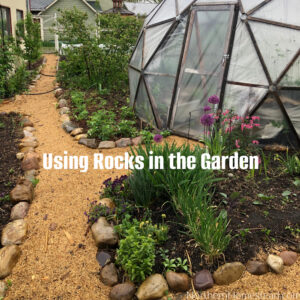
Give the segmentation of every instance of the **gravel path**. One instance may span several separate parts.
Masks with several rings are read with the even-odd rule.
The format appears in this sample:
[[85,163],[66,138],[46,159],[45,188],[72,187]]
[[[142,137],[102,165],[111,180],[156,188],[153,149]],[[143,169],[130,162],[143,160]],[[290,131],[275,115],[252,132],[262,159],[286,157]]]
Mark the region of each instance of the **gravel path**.
[[[90,201],[98,199],[98,193],[102,183],[106,178],[118,176],[125,173],[117,170],[93,170],[91,164],[89,170],[86,174],[75,170],[46,170],[42,169],[38,177],[40,181],[35,190],[35,198],[32,204],[27,218],[29,225],[29,234],[27,240],[22,246],[22,255],[11,277],[12,285],[6,299],[13,300],[49,300],[95,300],[108,299],[109,288],[102,285],[98,277],[99,266],[95,258],[97,250],[90,233],[85,237],[87,226],[84,212],[88,209]],[[53,155],[63,155],[64,151],[71,155],[88,155],[91,163],[96,150],[92,150],[78,144],[67,134],[62,130],[58,112],[55,107],[56,101],[53,93],[39,96],[17,96],[16,101],[0,105],[0,111],[14,111],[29,115],[37,130],[36,135],[40,144],[36,151],[41,155],[45,153],[53,153]],[[284,275],[277,275],[270,273],[262,277],[256,277],[245,274],[241,280],[227,287],[216,287],[208,292],[206,299],[243,299],[242,294],[252,294],[244,299],[300,299],[300,263],[298,258],[298,263],[289,268],[285,268]],[[32,92],[40,92],[47,91],[54,87],[54,78],[41,76]],[[43,70],[45,74],[55,74],[57,59],[55,55],[46,55],[47,63]],[[284,297],[270,298],[270,293],[279,293],[298,293],[298,298]],[[121,155],[129,149],[104,150],[103,154],[116,155]],[[230,297],[213,296],[213,292],[224,293],[229,293]],[[56,230],[50,232],[49,227],[52,222],[57,224]],[[267,293],[269,297],[254,296],[255,293]],[[175,140],[182,142],[183,138]],[[191,293],[190,299],[195,299]],[[239,293],[240,297],[233,295]]]

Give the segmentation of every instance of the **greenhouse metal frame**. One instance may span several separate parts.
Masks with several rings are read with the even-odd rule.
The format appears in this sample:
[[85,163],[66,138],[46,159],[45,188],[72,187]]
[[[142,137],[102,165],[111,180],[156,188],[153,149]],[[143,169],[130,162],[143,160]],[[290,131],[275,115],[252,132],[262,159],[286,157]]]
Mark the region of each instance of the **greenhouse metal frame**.
[[222,99],[216,109],[232,109],[240,115],[259,115],[262,120],[262,127],[257,130],[263,140],[294,144],[299,147],[300,141],[300,20],[296,13],[300,11],[300,0],[230,0],[224,1],[206,0],[164,0],[154,9],[146,19],[130,61],[129,67],[131,102],[141,120],[159,129],[168,129],[177,135],[198,139],[203,133],[203,126],[199,123],[206,99],[214,93]]

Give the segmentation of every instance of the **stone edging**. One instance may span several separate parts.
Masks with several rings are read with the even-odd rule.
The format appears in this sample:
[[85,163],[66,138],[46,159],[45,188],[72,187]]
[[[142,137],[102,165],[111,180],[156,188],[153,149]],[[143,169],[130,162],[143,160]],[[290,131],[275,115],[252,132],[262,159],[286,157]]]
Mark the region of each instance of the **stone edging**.
[[[3,279],[10,275],[21,254],[21,250],[19,246],[25,241],[28,229],[27,223],[24,219],[27,215],[29,210],[30,204],[33,200],[34,196],[34,187],[37,179],[35,177],[38,173],[40,157],[35,151],[35,149],[39,144],[34,134],[35,129],[33,123],[25,116],[21,121],[23,125],[24,138],[20,141],[19,146],[20,152],[16,154],[17,158],[22,161],[21,163],[21,167],[24,172],[24,176],[19,179],[16,186],[10,193],[10,200],[15,204],[11,211],[10,221],[4,228],[2,232],[1,241],[3,248],[0,249],[0,279]],[[3,281],[0,281],[0,299],[4,298],[6,293],[7,287]]]
[[62,123],[62,128],[69,134],[74,137],[75,140],[80,144],[93,149],[105,149],[122,148],[130,146],[136,146],[142,143],[142,137],[140,136],[133,138],[122,138],[116,141],[101,141],[98,145],[96,139],[88,138],[87,134],[83,132],[83,128],[80,128],[75,124],[71,121],[69,117],[70,109],[66,100],[62,98],[64,93],[64,89],[58,88],[55,92],[55,96],[58,100],[57,107],[61,116],[60,119]]
[[[240,279],[246,270],[253,275],[263,275],[270,271],[276,274],[282,274],[284,267],[293,265],[298,260],[298,253],[291,251],[283,251],[277,255],[272,254],[268,255],[266,261],[260,261],[250,260],[245,266],[239,262],[226,263],[218,268],[213,274],[208,270],[202,270],[196,273],[191,277],[184,273],[177,273],[172,271],[168,271],[165,277],[161,274],[154,274],[147,278],[138,288],[131,282],[119,283],[117,269],[110,254],[100,250],[97,254],[97,259],[101,267],[100,274],[101,281],[106,285],[112,287],[109,295],[109,299],[114,300],[126,299],[130,300],[136,295],[139,300],[154,299],[169,299],[166,295],[169,291],[176,292],[185,293],[192,288],[192,292],[201,291],[209,289],[215,285],[227,285]],[[91,227],[92,234],[97,247],[116,247],[119,241],[118,237],[114,230],[114,226],[107,221],[105,217],[101,217]],[[114,202],[108,198],[99,200],[99,204],[106,206],[111,210],[115,207]],[[298,244],[297,252],[300,252]]]

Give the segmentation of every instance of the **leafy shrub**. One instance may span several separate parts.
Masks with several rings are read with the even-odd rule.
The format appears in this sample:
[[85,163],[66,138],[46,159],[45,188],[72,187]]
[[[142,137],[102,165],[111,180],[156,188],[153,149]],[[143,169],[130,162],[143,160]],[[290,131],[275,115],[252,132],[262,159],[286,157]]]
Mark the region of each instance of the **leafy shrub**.
[[[128,72],[127,68],[130,56],[142,25],[142,21],[134,18],[125,18],[115,14],[99,15],[94,27],[87,25],[88,16],[75,8],[72,10],[61,11],[61,15],[58,19],[58,33],[60,40],[70,44],[81,44],[81,47],[72,47],[65,50],[65,60],[60,64],[59,77],[60,82],[68,87],[87,88],[94,87],[99,89],[100,94],[109,90],[128,91]],[[96,30],[102,34],[95,35]]]
[[93,113],[89,120],[87,122],[89,128],[88,133],[89,136],[98,138],[102,140],[108,140],[114,136],[115,132],[115,126],[114,121],[115,117],[115,113],[111,111],[105,110],[103,109]]
[[155,241],[151,237],[147,236],[141,235],[139,231],[133,226],[126,231],[126,238],[121,240],[120,241],[119,249],[117,251],[117,256],[116,263],[122,266],[122,267],[129,277],[131,281],[139,283],[145,280],[152,272],[153,267],[155,263]]
[[142,235],[151,237],[155,242],[155,243],[160,244],[164,242],[168,239],[168,226],[163,223],[158,225],[153,225],[151,221],[152,220],[147,220],[139,221],[136,219],[131,219],[131,215],[126,214],[122,221],[122,224],[115,226],[115,229],[118,234],[123,238],[127,236],[127,233],[129,229],[133,227]]
[[125,199],[127,198],[129,193],[127,179],[128,181],[128,176],[124,175],[123,176],[117,177],[112,181],[111,177],[107,179],[103,182],[104,188],[102,195],[103,197],[112,198],[113,200],[118,199]]
[[87,110],[87,109],[84,97],[84,93],[82,92],[72,92],[71,95],[71,101],[73,106],[73,110],[75,119],[79,121],[82,120],[86,120],[88,117],[89,113]]
[[115,211],[116,210],[112,210],[105,206],[97,203],[97,201],[92,201],[94,202],[91,202],[89,211],[84,213],[87,216],[88,220],[87,222],[92,225],[93,224],[101,217],[105,217],[108,219],[112,219],[114,215]]
[[124,136],[128,136],[133,137],[137,136],[138,132],[135,126],[136,122],[132,120],[121,120],[118,125],[118,135]]

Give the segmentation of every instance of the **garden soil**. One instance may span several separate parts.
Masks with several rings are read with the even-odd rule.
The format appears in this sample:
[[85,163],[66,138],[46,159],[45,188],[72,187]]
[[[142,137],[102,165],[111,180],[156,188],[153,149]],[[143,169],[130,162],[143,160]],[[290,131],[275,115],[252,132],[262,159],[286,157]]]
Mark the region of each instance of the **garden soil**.
[[[29,226],[29,235],[22,247],[22,255],[12,274],[9,278],[12,282],[12,286],[9,290],[6,299],[13,300],[97,300],[108,299],[110,288],[104,286],[99,279],[99,266],[95,258],[97,250],[90,232],[85,236],[87,228],[87,221],[84,212],[88,210],[90,201],[99,199],[99,191],[103,181],[109,177],[114,177],[126,173],[116,170],[94,170],[91,165],[89,170],[86,174],[75,170],[47,170],[41,169],[38,177],[40,181],[35,190],[35,198],[31,206],[27,219]],[[28,115],[35,125],[37,138],[40,144],[37,150],[41,157],[45,153],[53,153],[53,155],[63,155],[65,150],[70,155],[88,155],[91,162],[96,150],[89,149],[75,142],[72,137],[63,131],[56,106],[57,101],[53,93],[35,96],[23,95],[17,96],[15,101],[1,104],[0,111],[8,112],[13,111]],[[293,267],[285,268],[283,275],[277,275],[270,273],[261,277],[256,277],[245,273],[240,281],[224,287],[219,286],[209,290],[209,294],[203,295],[199,299],[298,299],[290,297],[281,297],[277,294],[297,293],[300,299],[300,259]],[[38,93],[52,89],[55,83],[53,77],[42,76],[31,93]],[[55,74],[57,61],[57,57],[53,55],[46,55],[47,62],[43,70],[43,74]],[[129,149],[122,149],[104,150],[103,154],[114,155],[121,155]],[[53,231],[49,230],[50,223],[56,223],[58,227]],[[185,139],[169,137],[173,140],[183,143]],[[266,298],[256,295],[256,293],[266,293]],[[189,299],[197,299],[191,291]],[[212,293],[226,293],[221,296]]]

